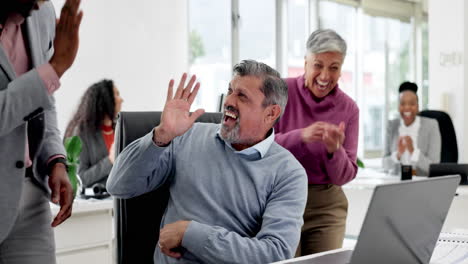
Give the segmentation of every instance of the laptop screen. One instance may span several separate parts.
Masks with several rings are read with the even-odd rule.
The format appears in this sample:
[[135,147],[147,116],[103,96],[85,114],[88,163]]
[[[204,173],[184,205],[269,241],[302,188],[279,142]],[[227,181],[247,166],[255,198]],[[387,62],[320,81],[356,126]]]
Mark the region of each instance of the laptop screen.
[[448,176],[421,180],[406,181],[392,184],[377,186],[375,190],[354,251],[350,263],[378,263],[382,264],[399,263],[429,263],[433,251],[460,180],[460,176]]

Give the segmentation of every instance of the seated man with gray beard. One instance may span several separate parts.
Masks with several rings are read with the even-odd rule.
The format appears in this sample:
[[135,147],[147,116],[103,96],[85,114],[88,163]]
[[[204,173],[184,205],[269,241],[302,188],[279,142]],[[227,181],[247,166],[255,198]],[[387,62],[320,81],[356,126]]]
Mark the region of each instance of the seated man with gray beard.
[[107,183],[108,192],[119,198],[131,198],[151,191],[170,181],[170,196],[167,209],[161,223],[160,238],[154,256],[154,263],[268,263],[293,257],[299,241],[307,195],[307,177],[305,171],[293,155],[274,141],[273,126],[282,113],[287,101],[287,87],[277,71],[262,63],[249,60],[235,65],[224,106],[224,113],[221,125],[193,122],[205,112],[201,108],[190,114],[189,109],[199,89],[199,82],[194,86],[195,76],[185,85],[187,74],[183,75],[174,96],[173,93],[174,80],[170,80],[166,102],[159,125],[153,131],[126,147],[115,162]]

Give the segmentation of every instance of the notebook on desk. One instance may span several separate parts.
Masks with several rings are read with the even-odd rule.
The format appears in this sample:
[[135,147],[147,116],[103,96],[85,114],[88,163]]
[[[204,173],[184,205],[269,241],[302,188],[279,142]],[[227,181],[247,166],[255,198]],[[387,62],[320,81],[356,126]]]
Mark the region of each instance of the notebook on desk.
[[290,262],[287,263],[306,264],[358,264],[375,263],[384,264],[407,263],[429,263],[432,254],[461,177],[457,175],[413,181],[407,181],[385,185],[380,185],[375,188],[367,213],[354,250],[343,251],[322,256]]
[[468,164],[452,163],[439,163],[435,164],[430,164],[429,173],[429,177],[434,177],[450,175],[455,175],[457,174],[461,176],[460,186],[461,185],[468,185]]

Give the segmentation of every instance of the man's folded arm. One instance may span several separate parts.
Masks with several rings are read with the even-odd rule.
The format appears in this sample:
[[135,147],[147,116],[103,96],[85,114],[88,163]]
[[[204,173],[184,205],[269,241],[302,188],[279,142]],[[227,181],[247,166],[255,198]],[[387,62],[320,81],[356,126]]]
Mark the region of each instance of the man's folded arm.
[[167,147],[158,147],[153,141],[153,131],[127,146],[118,156],[110,173],[107,183],[107,191],[115,197],[125,199],[135,197],[153,190],[162,185],[170,176],[172,172],[172,167],[173,149],[174,145],[172,141]]
[[182,246],[205,263],[267,263],[292,258],[295,253],[300,237],[301,228],[303,223],[303,214],[307,197],[307,178],[304,170],[300,169],[291,173],[280,182],[276,186],[269,198],[263,216],[260,231],[253,237],[244,237],[237,233],[218,226],[212,226],[201,223],[195,221],[191,221],[184,235],[182,242]]

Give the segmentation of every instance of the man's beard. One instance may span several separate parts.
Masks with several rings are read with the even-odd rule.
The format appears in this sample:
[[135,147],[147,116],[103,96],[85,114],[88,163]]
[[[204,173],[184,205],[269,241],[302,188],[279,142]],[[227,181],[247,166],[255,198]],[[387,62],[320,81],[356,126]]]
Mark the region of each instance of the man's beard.
[[[240,141],[239,143],[239,132],[240,128],[238,120],[239,120],[238,118],[235,125],[230,131],[229,128],[221,123],[220,125],[221,127],[220,131],[220,135],[223,140],[232,144],[241,143]],[[224,121],[224,116],[223,119]]]

